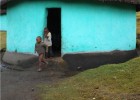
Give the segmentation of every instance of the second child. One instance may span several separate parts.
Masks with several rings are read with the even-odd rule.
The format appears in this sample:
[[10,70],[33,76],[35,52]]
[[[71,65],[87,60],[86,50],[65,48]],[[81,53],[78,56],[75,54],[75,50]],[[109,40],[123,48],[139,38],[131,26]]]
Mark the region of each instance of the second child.
[[35,54],[37,52],[39,56],[39,63],[38,72],[42,71],[42,61],[43,63],[47,63],[47,62],[45,58],[46,47],[47,47],[42,41],[42,39],[39,35],[36,39],[35,50]]

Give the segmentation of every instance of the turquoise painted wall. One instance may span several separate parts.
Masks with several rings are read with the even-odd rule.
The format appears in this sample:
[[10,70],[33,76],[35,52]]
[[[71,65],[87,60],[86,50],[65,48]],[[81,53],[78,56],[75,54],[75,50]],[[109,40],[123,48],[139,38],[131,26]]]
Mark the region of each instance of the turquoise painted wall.
[[8,20],[8,34],[7,45],[8,51],[14,51],[28,53],[32,53],[34,52],[34,48],[35,40],[36,36],[41,35],[46,24],[46,19],[47,13],[46,8],[55,7],[61,7],[62,11],[62,52],[63,54],[67,53],[90,52],[108,51],[117,50],[131,50],[135,49],[136,41],[136,21],[135,6],[130,5],[126,4],[127,5],[117,4],[108,4],[97,2],[77,2],[69,2],[63,1],[59,2],[53,1],[55,2],[44,1],[38,2],[40,1],[23,1],[25,2],[21,2],[14,4],[9,5],[8,10],[7,18]]
[[2,30],[6,31],[7,29],[7,16],[5,15],[0,15],[0,30]]
[[131,5],[125,5],[115,4],[109,5],[111,4],[105,5],[104,5],[96,3],[94,4],[74,4],[65,6],[65,9],[62,11],[66,13],[63,17],[62,15],[63,27],[63,48],[62,48],[64,53],[87,52],[94,52],[118,50],[132,50],[136,48],[136,16],[135,7]]
[[[12,51],[14,51],[26,53],[34,53],[34,46],[36,41],[36,37],[40,35],[41,36],[42,36],[44,27],[45,27],[46,23],[46,19],[47,13],[46,8],[49,7],[58,7],[58,4],[56,3],[49,3],[44,1],[40,2],[36,2],[38,1],[34,2],[17,2],[9,5],[8,10],[8,15],[7,13],[8,21],[8,26],[7,47],[8,51],[14,52]],[[15,6],[12,6],[13,5]]]

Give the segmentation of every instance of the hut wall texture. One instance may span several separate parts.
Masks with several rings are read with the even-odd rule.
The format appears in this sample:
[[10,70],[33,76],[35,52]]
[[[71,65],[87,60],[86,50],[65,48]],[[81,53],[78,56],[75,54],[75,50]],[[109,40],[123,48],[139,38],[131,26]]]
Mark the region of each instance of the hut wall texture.
[[108,4],[97,2],[84,2],[85,0],[82,2],[75,1],[71,2],[45,1],[41,1],[20,2],[16,4],[15,4],[11,2],[9,6],[7,11],[8,11],[7,15],[8,23],[7,34],[8,32],[7,39],[7,50],[10,51],[14,51],[27,53],[34,53],[34,48],[35,40],[36,36],[41,35],[46,24],[46,19],[47,13],[46,8],[57,7],[61,7],[62,13],[61,11],[62,27],[62,54],[70,53],[89,52],[99,52],[117,50],[132,50],[136,48],[136,19],[135,6],[127,4],[122,4],[106,3]]

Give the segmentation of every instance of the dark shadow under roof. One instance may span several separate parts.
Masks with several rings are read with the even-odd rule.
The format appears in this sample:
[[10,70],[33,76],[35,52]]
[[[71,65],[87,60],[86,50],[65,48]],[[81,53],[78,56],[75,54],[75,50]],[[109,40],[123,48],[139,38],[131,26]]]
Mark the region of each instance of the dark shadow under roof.
[[[140,0],[99,0],[97,1],[106,2],[114,2],[127,3],[137,5],[136,11],[140,11]],[[0,3],[0,14],[5,14],[6,13],[7,3],[10,3],[10,1],[15,1],[16,3],[16,0],[1,0]],[[41,1],[40,0],[40,2],[41,2]]]

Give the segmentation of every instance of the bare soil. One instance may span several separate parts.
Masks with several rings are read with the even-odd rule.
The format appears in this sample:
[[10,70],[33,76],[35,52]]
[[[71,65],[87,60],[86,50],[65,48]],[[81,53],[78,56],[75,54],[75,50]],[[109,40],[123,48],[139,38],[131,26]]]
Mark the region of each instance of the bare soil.
[[[69,70],[68,70],[67,66],[60,57],[55,57],[57,58],[50,59],[48,65],[44,65],[44,70],[41,72],[37,72],[37,63],[34,64],[28,68],[25,69],[19,66],[9,65],[5,64],[5,66],[4,67],[0,67],[1,69],[1,100],[39,100],[41,99],[37,96],[40,94],[39,91],[39,85],[48,84],[48,85],[53,84],[57,82],[59,82],[63,80],[68,77],[69,77],[78,73],[79,72],[73,72]],[[138,50],[139,56],[140,54],[140,50]],[[0,62],[1,66],[3,63],[4,62]],[[0,53],[0,57],[2,56]]]
[[[49,85],[60,81],[66,78],[71,76],[78,72],[72,72],[67,69],[67,66],[60,57],[55,57],[57,58],[50,59],[48,62],[50,63],[47,65],[43,64],[44,70],[41,72],[37,72],[37,63],[34,64],[28,68],[25,69],[19,66],[9,65],[8,66],[6,63],[4,67],[1,67],[1,100],[40,100],[38,96],[39,92],[39,85],[47,84]],[[1,64],[4,64],[2,61]]]

